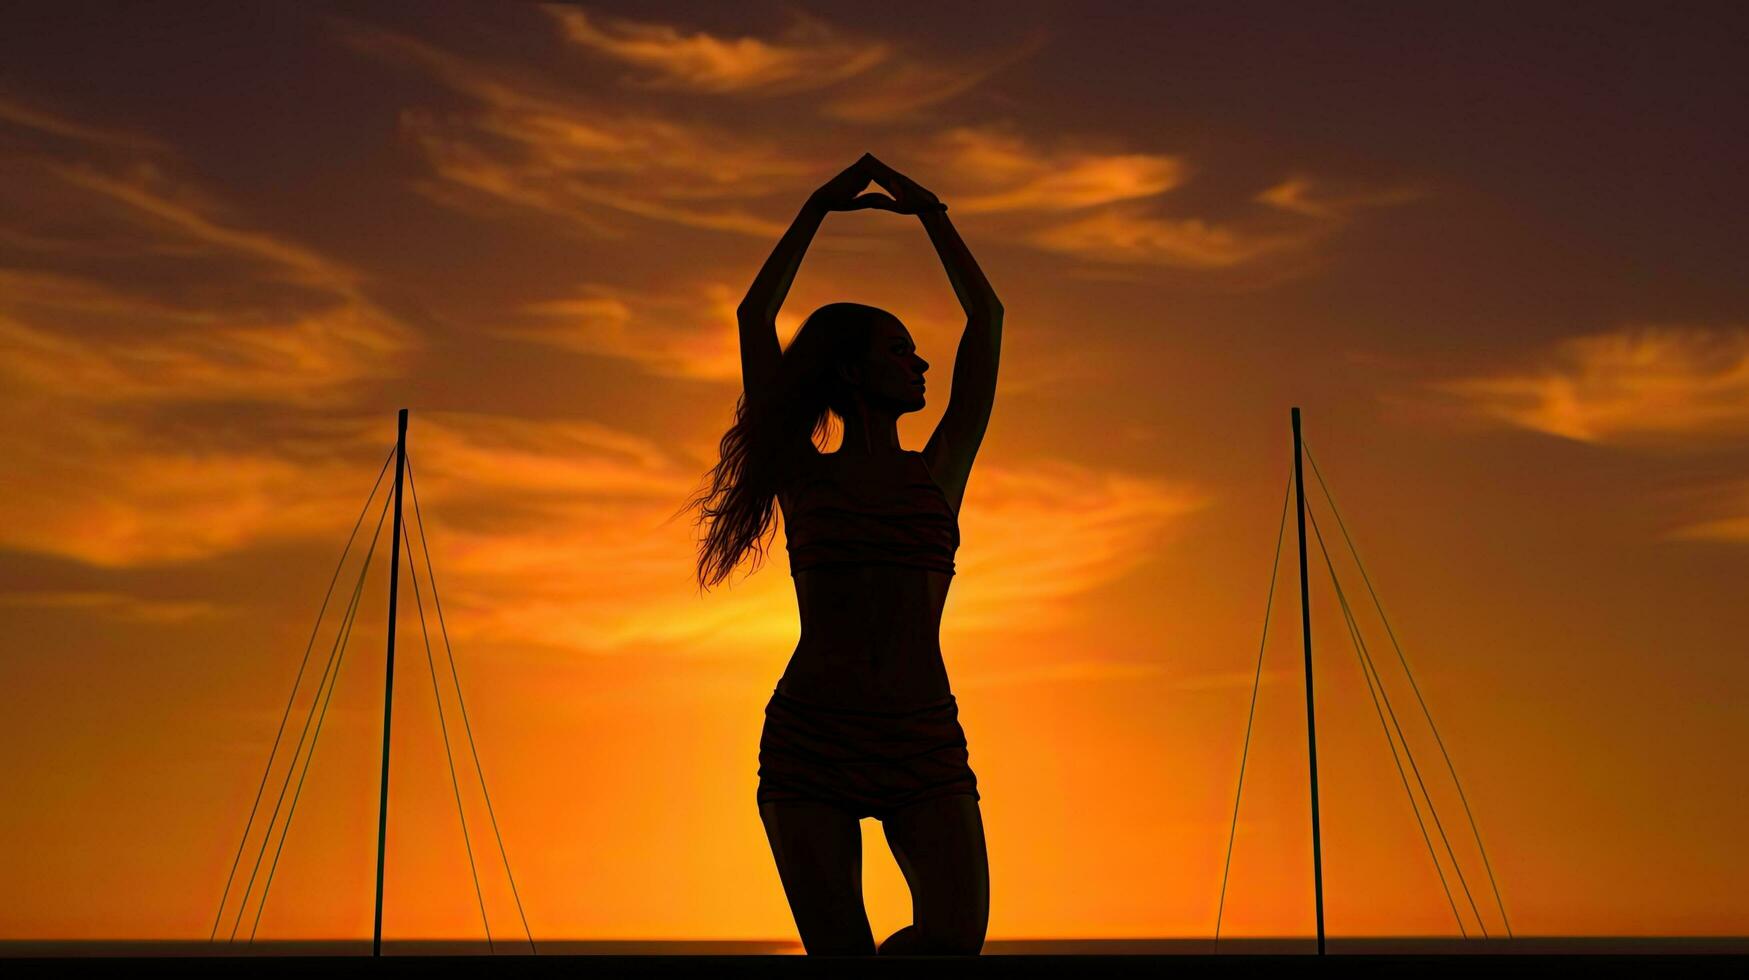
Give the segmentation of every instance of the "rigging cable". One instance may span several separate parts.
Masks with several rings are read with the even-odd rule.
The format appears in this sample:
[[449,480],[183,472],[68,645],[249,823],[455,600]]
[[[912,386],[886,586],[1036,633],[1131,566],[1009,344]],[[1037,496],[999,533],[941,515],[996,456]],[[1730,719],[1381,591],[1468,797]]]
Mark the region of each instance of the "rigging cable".
[[290,711],[313,649],[313,644],[350,548],[394,454],[391,448],[343,550],[322,603],[292,690],[283,714],[262,779],[221,897],[221,901],[208,942],[216,942],[216,932],[250,832],[280,743],[283,737]]
[[496,954],[492,938],[468,831],[450,745],[430,642],[427,625],[423,612],[423,602],[417,579],[416,567],[411,550],[411,535],[405,523],[404,513],[401,520],[404,535],[409,541],[409,575],[412,583],[437,706],[446,759],[451,776],[467,854],[489,947],[490,953]]
[[[1435,826],[1450,857],[1462,890],[1486,938],[1487,930],[1453,849],[1413,755],[1389,697],[1383,686],[1381,675],[1379,689],[1387,713],[1409,760],[1410,770],[1416,777],[1416,782],[1428,804]],[[1378,674],[1362,637],[1359,642],[1360,653],[1368,666],[1372,667],[1374,676]],[[1322,537],[1314,518],[1313,528],[1322,548]],[[1338,585],[1339,599],[1343,596]]]
[[1248,749],[1259,689],[1264,650],[1265,649],[1285,527],[1288,500],[1292,487],[1292,470],[1285,489],[1268,593],[1262,633],[1242,754],[1238,786],[1223,874],[1214,938],[1215,948],[1217,952],[1231,857],[1234,843]]
[[1478,846],[1508,938],[1513,936],[1497,883],[1484,847],[1477,823],[1462,787],[1452,760],[1410,669],[1404,654],[1374,589],[1329,489],[1318,469],[1315,459],[1308,444],[1304,450],[1335,517],[1342,534],[1349,547],[1391,640],[1396,653],[1410,681],[1412,689],[1429,724],[1455,785]]
[[[1376,668],[1369,672],[1370,658],[1363,654],[1364,642],[1336,575],[1333,565],[1313,515],[1312,525],[1329,572],[1353,644],[1373,703],[1402,784],[1453,914],[1459,926],[1461,936],[1468,938],[1467,929],[1451,893],[1449,885],[1428,833],[1413,791],[1410,786],[1382,707],[1379,692],[1383,691],[1382,677],[1378,678],[1377,691],[1373,688]],[[1409,746],[1405,738],[1403,754],[1410,754],[1412,767],[1413,761]],[[1428,797],[1429,811],[1433,812],[1433,801]]]
[[[234,941],[250,895],[281,807],[300,753],[315,716],[323,687],[328,683],[329,672],[333,669],[343,636],[349,628],[347,624],[356,609],[363,585],[363,569],[346,611],[342,614],[341,623],[318,683],[317,692],[309,708],[286,775],[278,792],[275,805],[265,832],[228,939]],[[375,531],[379,536],[383,517],[381,513]],[[391,497],[385,494],[384,515]],[[373,536],[371,549],[373,553],[377,539]],[[365,568],[371,557],[367,554]]]
[[459,678],[442,610],[440,596],[431,562],[414,476],[413,463],[409,456],[406,463],[408,484],[414,504],[415,514],[428,571],[428,580],[431,584],[434,602],[464,725],[494,832],[516,904],[533,952],[538,955],[526,918],[491,802],[479,755],[463,700]]
[[[318,687],[318,696],[322,701],[321,713],[316,720],[316,727],[310,743],[310,751],[305,757],[304,765],[299,777],[275,853],[252,926],[249,943],[253,942],[283,847],[286,840],[297,803],[301,797],[301,790],[313,759],[321,728],[338,681],[339,669],[342,664],[352,629],[356,622],[356,616],[369,566],[374,556],[375,548],[380,538],[383,521],[386,517],[392,497],[385,494],[385,503],[374,533],[371,548],[367,553],[353,597],[348,618],[342,623],[342,633],[337,638],[338,659],[334,661],[333,679],[328,685],[327,696],[322,696]],[[296,754],[294,753],[293,769],[296,765]],[[286,777],[289,783],[290,775],[289,769]],[[263,840],[263,853],[267,843]],[[312,702],[312,712],[315,706]]]

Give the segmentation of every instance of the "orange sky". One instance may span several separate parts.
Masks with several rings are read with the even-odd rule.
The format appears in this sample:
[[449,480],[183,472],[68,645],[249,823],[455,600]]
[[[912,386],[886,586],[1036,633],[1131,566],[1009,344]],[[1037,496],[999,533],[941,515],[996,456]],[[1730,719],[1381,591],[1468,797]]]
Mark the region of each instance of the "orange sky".
[[[1373,15],[1351,22],[1302,14],[1042,4],[831,6],[663,4],[565,7],[446,3],[151,11],[27,7],[0,51],[0,456],[0,745],[0,937],[206,937],[323,589],[404,408],[451,641],[516,885],[536,938],[763,938],[795,935],[754,803],[761,710],[800,633],[780,528],[764,568],[700,599],[693,589],[694,528],[670,516],[705,475],[739,390],[732,308],[808,191],[868,150],[940,195],[1008,310],[1000,395],[963,507],[962,544],[941,638],[980,785],[992,864],[991,938],[1205,936],[1212,932],[1295,405],[1453,756],[1517,934],[1735,934],[1749,929],[1743,581],[1749,570],[1749,302],[1741,231],[1744,86],[1725,25],[1650,13]],[[1332,935],[1457,933],[1421,841],[1316,550],[1311,553],[1327,926]],[[379,556],[259,930],[262,937],[368,936],[372,927],[387,571]],[[1312,918],[1304,707],[1290,522],[1222,934],[1309,934]],[[395,937],[481,934],[409,582],[403,575],[384,933]],[[964,318],[915,219],[871,211],[829,216],[778,322],[782,340],[819,304],[851,298],[895,311],[945,378]],[[1490,932],[1499,922],[1462,811],[1357,574],[1343,578]],[[521,931],[468,757],[462,790],[494,935]],[[877,937],[909,921],[908,896],[876,823],[866,821],[865,892]],[[337,621],[331,608],[293,717],[295,736]],[[945,406],[945,389],[899,429],[918,449]]]

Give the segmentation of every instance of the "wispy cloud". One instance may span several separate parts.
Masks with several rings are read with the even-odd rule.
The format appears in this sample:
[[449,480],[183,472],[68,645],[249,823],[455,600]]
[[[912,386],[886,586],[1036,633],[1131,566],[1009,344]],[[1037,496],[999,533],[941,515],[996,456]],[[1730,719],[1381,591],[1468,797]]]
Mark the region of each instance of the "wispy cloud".
[[419,344],[415,333],[369,299],[362,275],[286,237],[248,226],[244,218],[184,172],[185,165],[141,136],[123,138],[58,117],[46,131],[41,113],[20,112],[14,104],[0,119],[31,126],[7,155],[9,178],[0,189],[0,222],[9,232],[5,242],[34,255],[0,270],[0,373],[49,391],[91,401],[240,399],[332,404],[352,382],[399,373],[403,356]]
[[1484,376],[1432,382],[1431,391],[1456,398],[1466,413],[1486,420],[1592,444],[1687,444],[1749,433],[1749,329],[1645,326],[1565,339],[1541,356],[1537,365],[1504,370]]
[[989,124],[954,128],[936,138],[920,154],[932,173],[943,174],[944,196],[958,212],[1012,216],[1018,239],[1042,250],[1112,265],[1148,265],[1213,270],[1252,265],[1275,256],[1303,252],[1344,225],[1360,210],[1416,200],[1420,192],[1411,188],[1382,189],[1295,175],[1251,196],[1252,213],[1221,221],[1169,213],[1187,207],[1177,199],[1194,178],[1194,166],[1182,155],[1134,151],[1100,140],[1097,145],[1062,137],[1048,144],[1022,134],[1014,126]]
[[1181,520],[1211,504],[1207,491],[1189,484],[1055,460],[1027,460],[1023,468],[981,463],[968,489],[955,588],[946,629],[979,631],[1050,626],[1073,618],[1076,596],[1119,579],[1157,553]]
[[[0,497],[0,546],[114,568],[211,558],[267,541],[326,531],[351,508],[358,463],[344,420],[360,383],[399,374],[419,335],[369,298],[365,276],[283,235],[260,228],[189,173],[189,164],[156,142],[9,105],[0,119],[10,138],[3,159],[9,179],[0,183],[0,249],[6,249],[0,289],[0,414],[29,423],[0,427],[0,452],[11,474]],[[224,431],[203,431],[199,440],[180,440],[158,428],[177,411],[221,402],[273,406],[293,429],[301,423],[289,407],[325,412],[307,438],[278,443],[258,432],[229,446]],[[167,622],[198,608],[75,590],[35,598]]]
[[526,420],[457,413],[427,413],[421,421],[414,468],[451,633],[459,639],[577,652],[613,653],[631,647],[675,647],[709,639],[711,648],[768,649],[796,631],[793,597],[785,615],[780,582],[768,574],[749,587],[728,587],[701,601],[694,586],[695,532],[686,519],[669,520],[704,476],[654,442],[598,424],[574,420]]
[[1102,152],[1071,147],[1049,149],[1036,145],[1009,129],[990,127],[957,127],[940,136],[928,152],[928,160],[967,193],[954,193],[951,208],[965,213],[1011,211],[1062,211],[1159,195],[1182,184],[1188,170],[1184,161],[1176,156],[1128,152]]
[[[43,389],[94,402],[238,400],[332,406],[348,398],[347,385],[399,373],[399,356],[414,343],[411,334],[388,316],[347,305],[282,314],[272,319],[257,314],[251,324],[212,323],[215,313],[196,309],[159,309],[150,300],[129,304],[129,297],[92,280],[66,295],[66,307],[18,311],[16,301],[0,300],[0,373]],[[101,322],[112,329],[107,334],[77,331],[75,323]],[[0,278],[31,286],[30,276],[11,274]],[[184,329],[151,333],[151,329],[187,324]]]
[[0,607],[76,610],[126,621],[162,624],[173,624],[225,615],[227,609],[206,600],[153,598],[106,591],[45,591],[0,592]]
[[[772,239],[787,227],[747,202],[782,192],[800,196],[843,161],[816,162],[801,148],[618,102],[610,105],[527,67],[464,57],[419,39],[344,20],[334,21],[340,38],[353,48],[426,74],[468,101],[465,109],[421,107],[403,111],[401,129],[429,160],[434,175],[417,186],[431,200],[484,216],[516,211],[541,215],[561,229],[599,238],[628,235],[625,216]],[[1123,148],[1110,139],[1059,139],[1044,145],[1008,125],[955,126],[893,156],[925,161],[920,177],[962,213],[1012,218],[1012,238],[1046,251],[1110,265],[1160,265],[1205,270],[1249,266],[1279,254],[1302,252],[1346,223],[1359,209],[1400,203],[1416,195],[1294,175],[1255,193],[1252,214],[1221,220],[1163,213],[1155,200],[1185,186],[1193,169],[1182,156]],[[570,40],[600,57],[638,66],[647,73],[639,84],[703,94],[751,94],[825,82],[810,66],[816,51],[796,39],[806,34],[853,65],[868,62],[824,110],[847,120],[864,123],[894,118],[950,96],[1042,45],[1040,36],[987,58],[979,67],[929,65],[876,44],[848,39],[823,22],[803,17],[786,41],[728,38],[658,23],[607,18],[574,9],[552,9],[551,15]]]
[[[1613,331],[1564,339],[1536,355],[1532,363],[1471,377],[1429,382],[1421,403],[1462,420],[1523,429],[1588,444],[1646,450],[1693,451],[1733,446],[1749,433],[1749,329],[1667,326],[1628,326]],[[1749,481],[1689,485],[1665,493],[1665,507],[1673,516],[1662,536],[1670,540],[1706,540],[1749,543]]]
[[355,285],[358,277],[345,268],[304,247],[266,233],[230,226],[209,213],[217,205],[192,181],[184,181],[180,187],[156,165],[132,166],[132,177],[117,177],[85,164],[49,167],[56,178],[112,202],[111,216],[148,225],[167,235],[181,238],[214,251],[252,258],[270,267],[288,281],[340,289]]
[[767,40],[751,36],[721,37],[699,30],[687,30],[666,24],[592,14],[579,7],[546,5],[542,8],[555,19],[567,40],[605,58],[643,70],[629,81],[644,88],[712,93],[754,93],[772,95],[827,87],[863,72],[891,56],[892,46],[879,41],[850,39],[821,19],[791,9],[792,24],[779,39]]
[[1039,31],[1003,47],[966,54],[959,51],[926,53],[882,39],[854,35],[817,16],[793,8],[787,11],[791,22],[779,36],[770,39],[744,35],[728,36],[664,23],[592,14],[576,7],[545,6],[567,40],[597,56],[637,69],[638,73],[623,80],[635,88],[723,95],[771,96],[837,87],[820,108],[828,117],[871,124],[909,116],[971,90],[990,77],[1032,55],[1047,42]]
[[526,494],[542,499],[589,495],[666,501],[684,495],[692,481],[658,442],[600,423],[577,419],[532,419],[453,412],[425,412],[421,417],[418,455],[428,470],[445,475],[433,479],[452,488],[462,484],[490,494]]
[[359,507],[366,487],[359,484],[381,460],[381,450],[365,442],[362,426],[354,439],[326,424],[320,438],[251,445],[189,445],[153,435],[148,420],[88,412],[35,392],[13,390],[0,397],[0,407],[9,417],[33,419],[31,425],[0,428],[0,450],[13,472],[0,499],[0,547],[68,558],[108,569],[208,559],[272,541],[290,541],[330,533]]
[[1007,47],[965,56],[906,55],[889,58],[851,86],[854,90],[837,97],[823,109],[828,116],[848,121],[870,123],[915,118],[921,110],[962,95],[1003,70],[1030,57],[1049,41],[1043,32],[1035,32]]
[[1681,539],[1712,540],[1745,543],[1749,543],[1749,500],[1744,503],[1745,512],[1734,516],[1715,519],[1682,526],[1671,532],[1670,537]]
[[[428,159],[433,176],[414,185],[436,203],[484,216],[510,212],[536,213],[568,231],[610,239],[628,234],[627,217],[774,239],[787,227],[748,202],[780,192],[801,196],[845,163],[839,146],[828,160],[814,160],[811,148],[751,134],[751,128],[721,126],[581,90],[538,68],[455,53],[421,39],[341,18],[330,19],[340,41],[356,50],[432,77],[466,102],[463,106],[413,106],[401,112],[401,131]],[[851,37],[816,17],[795,11],[793,27],[780,38],[724,37],[655,22],[608,17],[574,8],[546,8],[565,38],[593,55],[640,69],[636,87],[709,95],[764,95],[818,89],[842,82],[820,110],[844,120],[867,123],[894,118],[952,97],[1039,47],[1041,37],[964,63],[928,64],[881,41]],[[1146,193],[1166,179],[1157,160],[1136,156],[1069,160],[1066,174],[1049,170],[1057,160],[1032,161],[1008,199],[973,200],[971,208],[1048,207],[1054,200],[1099,201]],[[987,147],[983,161],[1002,151]]]
[[719,381],[739,381],[741,369],[735,310],[741,295],[726,284],[707,282],[687,291],[643,292],[597,283],[582,284],[572,297],[525,304],[517,311],[523,321],[494,329],[494,333],[579,352],[628,360],[657,376]]
[[465,207],[469,198],[541,214],[572,230],[607,238],[626,233],[612,218],[627,215],[688,226],[764,236],[780,235],[784,227],[740,204],[823,169],[797,160],[774,142],[743,136],[726,128],[673,119],[621,105],[607,105],[522,68],[464,58],[414,38],[338,19],[334,24],[343,42],[361,52],[422,72],[468,100],[465,110],[414,108],[402,112],[401,130],[424,152],[437,180],[421,188],[442,204]]
[[1361,187],[1342,189],[1331,186],[1331,182],[1297,174],[1255,195],[1254,201],[1313,218],[1335,220],[1345,219],[1360,209],[1408,203],[1423,198],[1424,189],[1408,186],[1385,188],[1371,188]]
[[148,152],[165,152],[169,147],[149,135],[77,121],[55,112],[10,96],[0,95],[0,120],[18,127],[24,127],[80,144],[104,146]]
[[1681,488],[1667,495],[1673,499],[1670,508],[1685,515],[1673,521],[1663,536],[1671,540],[1704,540],[1749,545],[1749,479],[1706,482]]
[[[578,121],[574,110],[540,114],[498,110],[479,117],[462,118],[409,109],[401,115],[402,131],[424,151],[441,183],[431,199],[443,204],[458,204],[457,191],[557,219],[562,226],[600,237],[622,237],[626,230],[608,219],[614,213],[697,228],[768,237],[780,235],[786,226],[739,205],[713,202],[742,195],[759,197],[778,184],[771,178],[819,172],[816,168],[785,161],[776,151],[735,145],[735,138],[715,139],[700,129],[627,112],[597,125]],[[503,154],[489,148],[506,145],[513,149]]]
[[1150,215],[1134,207],[1113,207],[1088,216],[1034,231],[1028,241],[1043,249],[1100,261],[1217,269],[1249,263],[1266,256],[1308,244],[1313,236],[1307,233],[1250,231],[1197,218],[1169,218]]

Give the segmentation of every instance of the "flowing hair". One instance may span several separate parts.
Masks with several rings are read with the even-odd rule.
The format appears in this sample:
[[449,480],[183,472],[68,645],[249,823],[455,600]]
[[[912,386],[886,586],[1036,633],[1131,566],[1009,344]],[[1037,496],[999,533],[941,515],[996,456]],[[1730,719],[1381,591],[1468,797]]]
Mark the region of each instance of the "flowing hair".
[[750,548],[756,552],[751,572],[757,570],[765,555],[765,540],[774,529],[774,500],[800,463],[794,450],[807,443],[816,446],[829,434],[832,415],[844,420],[855,411],[856,391],[840,377],[839,368],[865,361],[875,323],[893,315],[879,308],[858,303],[843,302],[824,305],[807,317],[782,355],[778,372],[765,391],[743,392],[737,402],[734,421],[719,443],[720,458],[709,474],[710,487],[691,498],[680,510],[699,509],[695,527],[710,519],[710,527],[701,542],[696,572],[701,593],[728,577]]

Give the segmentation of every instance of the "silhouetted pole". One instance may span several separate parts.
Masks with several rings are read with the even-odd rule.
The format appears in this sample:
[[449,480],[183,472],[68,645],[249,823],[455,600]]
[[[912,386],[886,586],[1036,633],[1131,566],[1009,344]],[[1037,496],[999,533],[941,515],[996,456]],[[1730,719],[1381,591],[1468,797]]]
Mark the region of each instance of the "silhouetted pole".
[[[390,591],[388,610],[387,643],[387,675],[385,687],[385,704],[379,814],[379,828],[373,956],[381,956],[383,896],[389,779],[390,743],[396,624],[396,606],[402,514],[402,492],[405,467],[405,445],[409,411],[404,408],[399,411],[396,457],[396,477],[394,493],[394,524],[392,532]],[[1302,573],[1303,569],[1303,544],[1302,540]]]
[[1299,559],[1305,670],[1311,798],[1312,832],[1318,953],[1325,954],[1325,940],[1322,892],[1321,852],[1312,665],[1312,642],[1310,628],[1309,593],[1307,567],[1306,514],[1303,487],[1301,428],[1300,409],[1294,406],[1291,410],[1294,445],[1294,471],[1299,533]]

